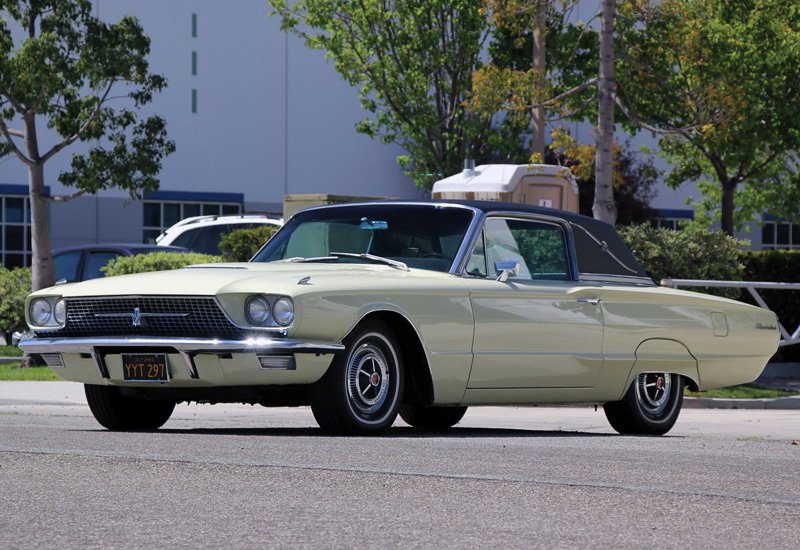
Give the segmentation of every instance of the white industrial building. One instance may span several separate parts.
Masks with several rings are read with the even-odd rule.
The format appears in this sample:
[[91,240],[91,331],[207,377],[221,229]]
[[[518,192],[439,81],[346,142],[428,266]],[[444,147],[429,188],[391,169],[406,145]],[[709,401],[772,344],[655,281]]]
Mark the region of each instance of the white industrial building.
[[[356,91],[342,81],[322,52],[309,50],[299,38],[280,32],[278,19],[269,17],[267,0],[169,0],[94,0],[97,16],[111,22],[127,14],[136,16],[151,39],[151,70],[167,77],[168,85],[147,109],[166,118],[169,137],[175,141],[178,150],[164,161],[160,190],[143,201],[133,201],[122,191],[109,191],[50,206],[54,247],[85,243],[147,240],[185,216],[252,211],[280,213],[284,194],[317,193],[415,198],[424,197],[394,161],[403,150],[355,132],[355,123],[364,117]],[[30,264],[27,168],[12,155],[0,160],[0,187],[3,265],[9,266]],[[691,208],[684,203],[687,193],[661,189],[653,205],[667,219],[691,217]],[[44,170],[51,195],[71,193],[56,182],[59,172],[70,164],[72,149],[68,148],[52,159]],[[759,228],[749,237],[760,243]],[[590,139],[588,127],[580,138]]]

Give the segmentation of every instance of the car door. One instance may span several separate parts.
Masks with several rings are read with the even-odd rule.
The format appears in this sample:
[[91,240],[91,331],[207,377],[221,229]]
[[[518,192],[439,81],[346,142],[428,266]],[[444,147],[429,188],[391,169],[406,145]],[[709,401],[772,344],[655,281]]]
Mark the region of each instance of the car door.
[[[469,389],[494,388],[592,388],[603,363],[602,350],[603,326],[602,312],[599,304],[601,288],[576,283],[574,275],[574,263],[570,261],[567,227],[553,221],[508,217],[491,217],[486,220],[483,232],[467,264],[465,281],[469,287],[475,325],[473,348],[473,364],[468,385]],[[497,261],[518,262],[520,270],[505,281],[498,280]]]

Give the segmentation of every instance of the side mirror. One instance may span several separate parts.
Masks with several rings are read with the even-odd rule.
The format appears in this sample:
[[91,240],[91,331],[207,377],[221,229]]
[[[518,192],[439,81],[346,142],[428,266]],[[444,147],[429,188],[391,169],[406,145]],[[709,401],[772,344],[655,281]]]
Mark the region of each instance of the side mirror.
[[520,269],[520,265],[518,261],[514,260],[495,261],[495,271],[499,273],[495,281],[506,282],[509,276],[517,276]]

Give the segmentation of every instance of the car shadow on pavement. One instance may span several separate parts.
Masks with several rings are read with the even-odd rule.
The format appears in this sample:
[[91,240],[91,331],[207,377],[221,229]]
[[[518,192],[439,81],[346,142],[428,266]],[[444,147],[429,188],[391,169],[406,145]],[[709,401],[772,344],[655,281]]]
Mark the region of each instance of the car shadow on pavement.
[[442,430],[425,430],[408,427],[395,427],[380,435],[358,436],[347,435],[341,436],[328,434],[319,428],[312,428],[273,427],[269,428],[193,428],[187,429],[163,428],[151,433],[162,434],[205,435],[227,435],[272,437],[335,437],[376,439],[409,438],[421,439],[428,438],[453,438],[457,439],[476,438],[520,438],[553,437],[563,438],[568,437],[614,437],[618,434],[575,431],[532,430],[527,429],[458,427]]

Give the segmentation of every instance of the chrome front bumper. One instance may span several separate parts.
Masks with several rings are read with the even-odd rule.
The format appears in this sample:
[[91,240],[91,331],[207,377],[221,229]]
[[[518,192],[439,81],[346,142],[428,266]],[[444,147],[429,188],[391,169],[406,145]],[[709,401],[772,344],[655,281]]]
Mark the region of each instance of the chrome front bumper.
[[217,353],[248,352],[269,354],[302,353],[329,354],[344,350],[344,344],[284,339],[264,338],[250,338],[242,340],[154,337],[133,337],[129,338],[113,337],[94,337],[92,338],[34,338],[20,341],[19,346],[24,352],[37,354],[56,353],[95,353],[100,348],[174,348],[177,352],[194,353]]
[[274,338],[251,338],[239,340],[191,338],[149,337],[114,337],[64,338],[34,338],[21,341],[19,347],[27,353],[41,354],[50,367],[64,367],[63,354],[82,354],[93,359],[101,378],[106,380],[110,378],[109,369],[105,359],[107,355],[130,352],[169,348],[174,349],[182,358],[190,379],[199,380],[199,375],[195,357],[207,354],[223,356],[235,353],[251,353],[256,355],[263,369],[278,370],[295,370],[294,354],[312,354],[321,355],[334,354],[345,349],[344,345],[340,343],[320,342]]

